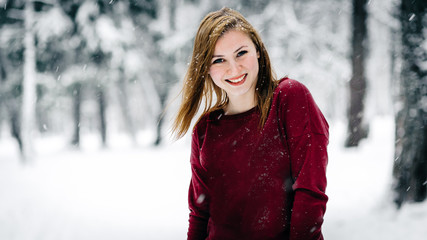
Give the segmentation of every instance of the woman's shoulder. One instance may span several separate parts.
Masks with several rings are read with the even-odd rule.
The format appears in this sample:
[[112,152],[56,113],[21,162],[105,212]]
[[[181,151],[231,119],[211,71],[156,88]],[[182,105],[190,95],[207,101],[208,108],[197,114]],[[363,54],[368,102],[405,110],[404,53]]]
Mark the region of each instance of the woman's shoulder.
[[295,92],[304,91],[308,91],[307,87],[302,83],[294,79],[288,78],[289,77],[285,77],[281,79],[280,79],[276,89],[276,91],[288,91],[286,92],[293,91],[297,91]]
[[[297,80],[286,78],[280,80],[276,90],[277,94],[276,100],[274,103],[276,107],[278,107],[281,112],[286,115],[291,126],[299,126],[297,125],[306,123],[310,127],[311,131],[322,134],[328,135],[328,125],[326,120],[313,98],[307,87]],[[298,130],[296,135],[303,131]]]
[[285,77],[281,79],[280,79],[275,91],[274,96],[275,94],[275,101],[286,102],[293,102],[297,103],[302,104],[307,101],[306,97],[311,95],[307,87],[302,83],[294,79],[288,78],[289,77]]

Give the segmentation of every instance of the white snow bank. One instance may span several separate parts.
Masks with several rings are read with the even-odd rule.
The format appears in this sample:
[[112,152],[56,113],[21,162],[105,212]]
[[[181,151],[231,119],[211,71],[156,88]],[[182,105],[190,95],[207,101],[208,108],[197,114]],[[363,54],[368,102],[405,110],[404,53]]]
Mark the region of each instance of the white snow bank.
[[[24,167],[20,164],[14,141],[7,136],[1,136],[0,141],[0,240],[28,240],[39,239],[43,240],[144,239],[185,239],[187,227],[187,192],[190,176],[189,155],[190,151],[188,141],[183,141],[157,148],[148,147],[132,148],[122,144],[122,136],[116,136],[109,149],[100,149],[97,137],[83,136],[83,150],[77,151],[65,148],[66,140],[52,137],[37,140],[38,156],[34,165]],[[327,193],[330,198],[323,228],[325,239],[331,240],[372,239],[394,239],[417,240],[427,236],[427,203],[404,205],[400,212],[395,210],[390,198],[391,170],[393,162],[394,125],[392,117],[374,119],[371,125],[370,138],[362,142],[360,148],[347,150],[342,147],[345,133],[345,125],[341,123],[331,123],[331,140],[329,148],[328,184]]]

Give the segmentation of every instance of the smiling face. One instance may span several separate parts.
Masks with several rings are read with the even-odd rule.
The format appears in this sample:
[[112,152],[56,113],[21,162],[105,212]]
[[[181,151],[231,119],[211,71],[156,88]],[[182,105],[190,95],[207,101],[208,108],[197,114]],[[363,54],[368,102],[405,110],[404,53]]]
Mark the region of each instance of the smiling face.
[[230,103],[235,104],[245,103],[245,105],[251,102],[251,104],[255,102],[255,90],[258,77],[258,73],[259,69],[258,62],[259,55],[254,44],[247,34],[237,30],[230,30],[220,37],[216,43],[212,60],[211,65],[209,70],[209,74],[215,84],[226,92],[229,98]]

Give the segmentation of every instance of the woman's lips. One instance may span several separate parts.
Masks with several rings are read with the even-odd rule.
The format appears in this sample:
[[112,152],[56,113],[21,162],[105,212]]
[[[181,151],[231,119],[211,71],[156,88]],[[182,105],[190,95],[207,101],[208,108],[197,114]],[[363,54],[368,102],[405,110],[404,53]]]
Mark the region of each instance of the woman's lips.
[[247,75],[248,74],[244,74],[236,78],[227,79],[226,81],[231,85],[236,86],[243,84],[245,82]]

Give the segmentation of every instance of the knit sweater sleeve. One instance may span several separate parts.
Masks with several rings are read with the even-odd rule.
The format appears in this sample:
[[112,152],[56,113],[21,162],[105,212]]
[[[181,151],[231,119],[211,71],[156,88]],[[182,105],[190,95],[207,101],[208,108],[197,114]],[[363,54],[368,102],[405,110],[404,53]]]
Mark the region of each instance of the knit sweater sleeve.
[[193,240],[204,239],[207,237],[207,228],[209,216],[208,207],[209,195],[208,197],[207,179],[206,172],[202,165],[200,161],[200,154],[199,137],[197,132],[197,128],[195,128],[192,135],[191,154],[190,159],[192,175],[188,195],[188,201],[190,213],[189,216],[189,226],[187,235],[189,240]]
[[285,94],[282,94],[282,110],[287,140],[290,153],[292,177],[292,188],[294,192],[294,198],[291,217],[290,234],[290,240],[319,240],[323,239],[321,228],[328,198],[325,193],[326,185],[326,169],[328,158],[327,154],[328,134],[328,125],[323,115],[320,111],[306,87],[300,83],[289,79],[282,87]]

